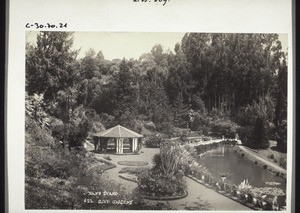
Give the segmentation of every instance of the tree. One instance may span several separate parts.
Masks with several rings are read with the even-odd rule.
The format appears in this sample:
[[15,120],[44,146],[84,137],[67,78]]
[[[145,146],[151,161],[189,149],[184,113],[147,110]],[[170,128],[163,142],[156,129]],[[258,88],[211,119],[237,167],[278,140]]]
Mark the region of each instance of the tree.
[[184,102],[182,97],[180,96],[178,96],[175,100],[172,106],[174,115],[174,124],[178,127],[187,128],[187,125],[189,121],[188,111],[188,107],[187,106]]
[[80,65],[80,69],[81,78],[84,79],[90,79],[94,77],[102,78],[101,77],[101,76],[99,68],[101,60],[101,59],[96,58],[99,57],[101,58],[101,53],[100,56],[96,55],[95,51],[93,49],[89,49],[86,53],[85,57],[81,60]]
[[269,142],[267,138],[267,130],[265,126],[266,126],[264,119],[260,117],[259,116],[256,120],[253,131],[253,136],[251,141],[252,141],[251,145],[252,147],[257,149],[258,148],[265,149],[269,147]]
[[284,64],[280,70],[279,70],[278,74],[277,83],[276,104],[275,111],[275,115],[274,122],[276,134],[277,146],[279,150],[286,152],[287,146],[287,68]]
[[136,102],[135,91],[136,89],[133,84],[133,74],[131,71],[131,66],[132,64],[123,59],[120,65],[120,71],[115,75],[114,80],[114,85],[113,83],[114,88],[115,88],[113,93],[115,97],[110,97],[114,100],[114,104],[115,108],[113,114],[115,115],[116,119],[120,119],[124,111],[128,111],[129,112],[134,116],[136,111]]
[[74,85],[76,81],[77,77],[76,61],[77,51],[72,50],[73,40],[72,33],[68,32],[42,32],[37,35],[37,42],[35,47],[33,48],[29,46],[26,56],[26,90],[29,95],[35,94],[44,94],[44,101],[47,102],[55,101],[59,90],[63,90]]
[[189,72],[188,73],[187,61],[185,56],[181,48],[180,44],[176,44],[175,49],[176,54],[174,55],[171,53],[168,58],[168,73],[165,85],[170,102],[172,104],[178,96],[183,96],[181,97],[185,100],[183,101],[187,103],[190,101],[191,97],[191,87],[192,89],[191,76]]
[[254,126],[255,123],[257,118],[259,117],[263,118],[268,126],[271,126],[273,122],[275,111],[275,102],[270,94],[266,94],[265,96],[261,97],[258,98],[258,101],[253,101],[252,104],[248,104],[247,106],[240,109],[239,121],[242,125],[249,126]]
[[258,101],[258,97],[263,96],[269,93],[273,95],[276,73],[279,68],[284,55],[281,49],[281,45],[277,34],[221,34],[199,33],[188,33],[183,37],[181,46],[187,60],[187,65],[191,79],[192,87],[189,91],[193,94],[198,93],[204,102],[208,112],[215,108],[231,112],[233,116],[240,108],[250,104],[253,100]]
[[70,151],[72,147],[78,148],[81,146],[88,134],[92,126],[90,120],[86,117],[85,113],[85,109],[77,103],[77,97],[78,91],[74,88],[70,88],[63,91],[59,91],[58,94],[56,106],[55,116],[63,122],[59,123],[55,126],[55,134],[59,140],[61,140],[68,145]]

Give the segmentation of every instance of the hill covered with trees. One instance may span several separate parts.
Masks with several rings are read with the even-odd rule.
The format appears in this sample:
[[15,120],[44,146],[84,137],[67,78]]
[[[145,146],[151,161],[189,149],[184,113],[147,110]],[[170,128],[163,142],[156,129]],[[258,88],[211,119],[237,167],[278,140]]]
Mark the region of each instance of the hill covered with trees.
[[[78,51],[72,50],[73,38],[71,32],[41,32],[37,37],[36,45],[27,44],[26,59],[26,90],[30,98],[33,94],[43,95],[42,109],[56,120],[55,127],[57,136],[61,140],[77,146],[80,140],[72,141],[72,136],[85,138],[87,132],[91,130],[90,124],[107,128],[119,124],[138,130],[140,124],[146,121],[151,121],[155,124],[157,131],[172,135],[173,127],[189,128],[206,133],[211,132],[231,135],[235,132],[239,132],[240,137],[251,146],[265,147],[247,136],[256,129],[255,124],[265,128],[269,138],[276,139],[280,148],[284,150],[286,146],[287,72],[286,55],[282,50],[281,44],[277,34],[230,34],[186,33],[181,42],[175,45],[174,52],[164,50],[160,44],[155,45],[150,52],[142,54],[139,59],[123,59],[105,60],[104,55],[101,51],[97,53],[91,48],[81,60],[76,58]],[[80,129],[78,134],[71,131],[76,131],[75,126]],[[59,128],[59,122],[63,127]],[[64,129],[61,133],[58,129]]]
[[[287,70],[286,57],[277,34],[228,34],[206,33],[186,33],[180,42],[174,46],[174,52],[164,51],[161,44],[155,45],[150,51],[143,54],[137,59],[121,59],[107,60],[101,51],[97,53],[91,48],[82,59],[77,59],[78,51],[72,48],[74,39],[72,32],[40,32],[34,45],[27,43],[26,48],[26,175],[27,193],[35,194],[33,185],[48,187],[38,179],[49,176],[66,180],[72,176],[73,180],[56,183],[70,188],[77,183],[79,175],[75,171],[67,169],[68,173],[59,173],[71,158],[75,161],[70,167],[81,167],[85,155],[78,155],[86,138],[91,134],[119,124],[140,132],[147,123],[151,122],[155,131],[170,136],[174,136],[176,128],[191,130],[199,134],[232,137],[238,134],[244,144],[255,149],[268,148],[270,139],[276,140],[278,149],[286,153],[287,139]],[[52,206],[69,208],[71,204],[58,204],[53,201],[42,201]],[[42,152],[46,157],[44,161],[39,158],[36,152]],[[77,202],[69,196],[66,195],[72,205]],[[51,157],[53,164],[46,163]],[[45,171],[54,171],[50,175]],[[86,171],[91,179],[93,175]],[[52,155],[61,162],[55,160]]]

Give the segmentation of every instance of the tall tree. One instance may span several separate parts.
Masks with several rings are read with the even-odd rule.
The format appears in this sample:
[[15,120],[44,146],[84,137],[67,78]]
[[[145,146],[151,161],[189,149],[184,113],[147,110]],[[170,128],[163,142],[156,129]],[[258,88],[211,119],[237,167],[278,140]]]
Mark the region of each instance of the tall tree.
[[132,64],[123,59],[120,65],[120,70],[116,75],[114,78],[114,97],[112,97],[114,101],[114,104],[115,108],[113,113],[117,119],[120,119],[124,113],[125,112],[130,112],[131,115],[134,116],[136,115],[136,96],[135,98],[136,91],[135,93],[136,88],[133,84],[134,80],[133,75],[131,68]]
[[287,68],[284,64],[279,70],[277,80],[277,90],[276,99],[275,116],[274,120],[276,135],[277,143],[277,147],[282,151],[286,151],[287,147]]
[[37,42],[34,48],[29,49],[29,52],[26,56],[26,89],[29,95],[36,93],[39,94],[44,94],[44,101],[48,102],[51,101],[55,101],[57,96],[57,92],[66,88],[71,87],[75,84],[77,76],[76,74],[78,70],[75,68],[76,64],[75,62],[78,51],[72,50],[73,41],[72,32],[42,32],[37,35]]
[[181,48],[180,44],[177,43],[175,46],[175,55],[171,54],[169,54],[168,61],[169,66],[168,75],[166,81],[166,87],[168,94],[169,99],[171,103],[172,104],[178,96],[184,97],[183,98],[185,103],[189,103],[191,99],[191,90],[192,86],[191,77],[190,73],[188,72],[187,61],[185,56]]
[[254,148],[260,148],[265,149],[269,147],[269,142],[267,136],[268,133],[267,132],[266,125],[264,119],[260,117],[259,116],[256,120],[253,131],[252,141],[251,146]]

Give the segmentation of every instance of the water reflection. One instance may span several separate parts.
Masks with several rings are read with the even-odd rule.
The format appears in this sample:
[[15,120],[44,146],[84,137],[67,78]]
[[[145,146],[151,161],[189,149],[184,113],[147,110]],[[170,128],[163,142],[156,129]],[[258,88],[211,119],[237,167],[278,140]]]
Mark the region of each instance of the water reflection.
[[215,177],[225,176],[227,182],[233,183],[237,185],[241,183],[243,180],[248,179],[250,184],[255,187],[267,187],[270,186],[265,183],[267,182],[278,182],[281,184],[275,187],[282,188],[285,192],[286,186],[284,179],[275,175],[271,172],[256,165],[243,158],[238,154],[228,145],[222,145],[214,149],[207,152],[199,158],[199,162],[205,166]]

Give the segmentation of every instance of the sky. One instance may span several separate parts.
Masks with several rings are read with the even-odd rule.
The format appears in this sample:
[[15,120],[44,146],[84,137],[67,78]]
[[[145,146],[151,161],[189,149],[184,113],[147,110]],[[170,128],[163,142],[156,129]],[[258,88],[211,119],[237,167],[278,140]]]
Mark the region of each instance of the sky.
[[[121,59],[123,58],[130,59],[132,58],[137,59],[144,53],[150,52],[153,46],[157,44],[161,44],[164,51],[169,50],[174,52],[174,48],[176,43],[180,43],[182,38],[185,33],[157,33],[153,32],[149,33],[130,33],[120,32],[116,33],[80,32],[74,32],[74,39],[73,48],[78,50],[79,48],[80,50],[78,58],[84,57],[86,52],[91,48],[97,52],[102,51],[104,58],[110,60],[118,58]],[[34,43],[36,39],[37,32],[27,32],[27,41]]]
[[[151,51],[152,47],[157,44],[161,44],[164,51],[170,50],[170,51],[174,52],[174,48],[176,43],[180,43],[182,38],[185,33],[172,33],[140,32],[120,32],[116,33],[112,32],[74,32],[74,40],[73,49],[77,50],[80,49],[79,53],[78,58],[84,57],[86,52],[91,48],[97,52],[102,51],[104,58],[110,60],[118,58],[121,59],[125,58],[128,59],[138,59],[143,53],[147,53]],[[36,39],[37,31],[32,31],[26,33],[26,38],[28,42],[35,43]],[[279,34],[279,40],[281,41],[282,45],[284,51],[287,52],[287,34]]]

